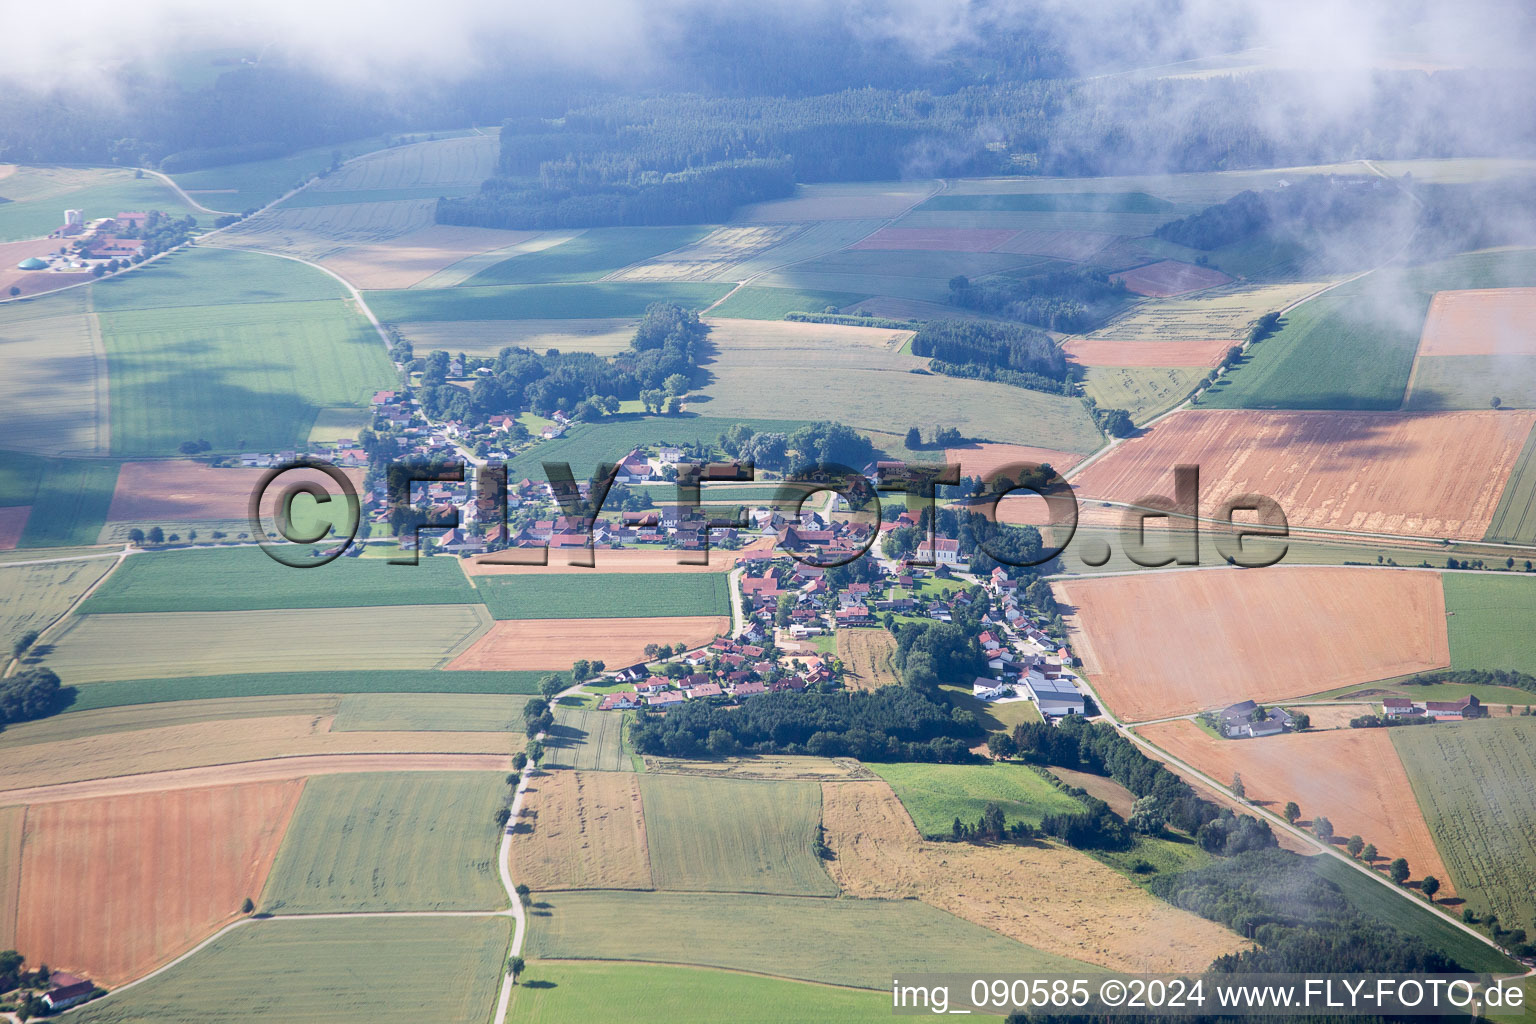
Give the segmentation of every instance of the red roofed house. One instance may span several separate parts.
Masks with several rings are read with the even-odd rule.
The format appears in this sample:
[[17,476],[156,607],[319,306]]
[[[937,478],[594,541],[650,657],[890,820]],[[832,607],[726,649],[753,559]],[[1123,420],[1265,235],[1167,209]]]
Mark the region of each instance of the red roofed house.
[[53,1012],[78,1004],[89,997],[96,987],[92,982],[64,972],[52,972],[50,987],[41,999]]
[[685,692],[687,699],[694,699],[719,696],[724,693],[718,684],[710,682],[690,687]]
[[599,704],[599,710],[628,710],[640,708],[640,700],[636,694],[623,692],[606,695]]

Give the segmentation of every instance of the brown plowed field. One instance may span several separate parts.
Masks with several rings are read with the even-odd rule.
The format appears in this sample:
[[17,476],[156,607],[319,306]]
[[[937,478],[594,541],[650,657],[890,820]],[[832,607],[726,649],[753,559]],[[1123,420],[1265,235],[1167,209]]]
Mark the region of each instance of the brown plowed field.
[[283,756],[268,759],[131,775],[0,791],[0,805],[29,805],[232,784],[238,782],[262,782],[309,777],[314,775],[365,772],[437,771],[484,771],[505,772],[511,768],[510,754],[358,753],[346,754]]
[[519,821],[528,830],[513,837],[511,852],[514,877],[536,890],[591,889],[653,889],[638,775],[627,772],[560,771],[537,776],[530,781]]
[[1293,527],[1476,540],[1484,537],[1505,484],[1536,419],[1536,412],[1484,411],[1416,414],[1356,412],[1286,412],[1183,410],[1162,419],[1141,436],[1122,443],[1072,481],[1082,497],[1132,503],[1149,494],[1172,495],[1174,465],[1191,463],[1200,467],[1201,513],[1213,517],[1227,499],[1246,492],[1266,495],[1278,502]]
[[1188,720],[1181,720],[1138,728],[1139,735],[1222,783],[1229,783],[1236,772],[1241,774],[1247,799],[1278,812],[1292,799],[1300,806],[1304,828],[1319,814],[1329,819],[1336,835],[1344,838],[1357,834],[1377,847],[1381,866],[1398,856],[1406,858],[1415,881],[1430,873],[1442,882],[1442,894],[1451,895],[1452,884],[1412,790],[1404,768],[1385,729],[1344,730],[1281,735],[1250,740],[1221,740],[1210,735]]
[[122,984],[179,955],[237,916],[244,898],[258,898],[303,784],[299,779],[50,804],[27,809],[16,941],[31,961],[80,972],[106,985]]
[[0,550],[10,550],[16,547],[23,532],[31,510],[31,506],[11,506],[0,508]]
[[959,464],[961,476],[983,477],[1004,466],[1020,463],[1048,464],[1061,475],[1084,459],[1084,455],[1028,446],[991,442],[975,442],[965,447],[944,449],[944,461],[950,464]]
[[1082,338],[1074,338],[1063,343],[1062,348],[1070,359],[1084,366],[1131,367],[1215,367],[1234,342],[1220,339],[1197,341],[1128,341]]
[[1019,231],[1006,241],[995,248],[997,252],[1037,255],[1083,262],[1104,248],[1119,236],[1103,232],[1039,229],[1027,229]]
[[1434,296],[1425,319],[1418,350],[1419,357],[1482,355],[1526,356],[1536,355],[1536,288],[1505,288],[1441,291]]
[[[549,552],[548,565],[501,565],[487,560],[491,555],[460,561],[466,574],[472,577],[491,575],[522,575],[574,573],[728,572],[741,556],[748,553],[772,551],[775,543],[772,538],[760,538],[738,550],[710,548],[708,565],[679,564],[678,560],[685,552],[656,547],[612,549],[596,548],[593,553],[594,567],[577,566],[569,564],[567,551],[553,550]],[[514,554],[528,555],[528,549],[518,549]],[[698,552],[688,552],[688,557],[698,557]]]
[[[122,465],[107,516],[108,522],[125,522],[246,520],[251,495],[267,470],[258,468],[217,468],[190,461],[170,460],[151,462],[127,462]],[[280,490],[291,483],[314,481],[335,492],[337,486],[322,472],[305,470],[285,474],[270,491],[263,511],[270,516]],[[362,470],[343,470],[362,494]]]
[[646,644],[682,642],[688,646],[701,645],[729,630],[730,617],[710,616],[679,617],[516,620],[498,620],[487,633],[445,667],[452,670],[568,670],[575,659],[601,660],[610,666],[624,666],[642,661]]
[[1227,283],[1232,280],[1228,275],[1216,270],[1172,260],[1165,260],[1118,274],[1114,278],[1120,281],[1133,293],[1151,297],[1171,297]]
[[1116,715],[1133,722],[1180,715],[1251,699],[1264,703],[1449,665],[1444,598],[1438,573],[1360,568],[1278,566],[1249,570],[1225,568],[1143,573],[1054,583],[1076,652],[1095,689]]
[[1018,232],[1014,229],[958,228],[910,228],[888,227],[878,231],[849,247],[852,250],[880,250],[990,252],[1009,240]]
[[380,754],[415,753],[475,754],[508,752],[508,736],[497,733],[449,732],[332,732],[330,716],[290,715],[192,723],[69,739],[51,743],[21,745],[0,750],[0,787],[11,790],[112,777],[315,754]]
[[1144,972],[1202,970],[1217,956],[1245,948],[1246,943],[1227,929],[1160,901],[1087,855],[1054,845],[981,845],[925,842],[886,782],[824,782],[823,787],[823,822],[834,859],[826,861],[829,872],[847,894],[865,898],[915,898],[1041,950],[1121,970]]

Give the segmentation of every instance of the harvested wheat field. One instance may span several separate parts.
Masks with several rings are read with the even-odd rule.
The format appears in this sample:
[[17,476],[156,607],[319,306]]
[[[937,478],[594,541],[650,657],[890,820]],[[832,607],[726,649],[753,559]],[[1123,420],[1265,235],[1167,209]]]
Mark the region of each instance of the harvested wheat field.
[[1368,714],[1377,714],[1377,706],[1370,704],[1309,704],[1290,706],[1290,710],[1305,712],[1308,716],[1312,730],[1347,729],[1351,720]]
[[703,645],[730,628],[728,616],[686,616],[680,617],[577,619],[499,620],[467,650],[445,666],[451,670],[567,670],[576,659],[601,660],[614,667],[643,661],[646,644],[681,642],[688,646]]
[[[768,353],[784,353],[785,361],[773,360],[770,365],[804,367],[810,365],[833,367],[841,363],[879,368],[893,365],[888,359],[869,362],[870,355],[896,353],[915,332],[881,328],[775,320],[750,320],[730,318],[706,318],[705,322],[710,328],[709,342],[728,359],[732,356],[755,356],[761,361]],[[921,357],[904,356],[894,364],[902,368],[925,366]]]
[[0,808],[0,948],[15,949],[15,927],[20,896],[21,858],[26,807],[17,805]]
[[1292,527],[1468,540],[1480,540],[1487,530],[1505,484],[1536,419],[1536,412],[1491,411],[1429,413],[1335,412],[1281,412],[1181,410],[1163,419],[1083,471],[1073,482],[1082,497],[1132,503],[1149,494],[1172,494],[1173,466],[1192,463],[1200,468],[1201,515],[1214,516],[1225,501],[1242,493],[1265,494],[1279,503]]
[[1087,260],[1120,236],[1102,232],[1043,229],[1026,229],[1017,232],[1005,242],[996,247],[995,251],[1000,252],[1042,256],[1079,262]]
[[10,790],[129,775],[321,754],[443,753],[448,754],[502,753],[508,750],[506,734],[477,732],[332,732],[330,716],[289,715],[202,722],[67,739],[52,743],[22,745],[0,750],[0,790]]
[[717,228],[697,241],[608,275],[607,280],[658,281],[698,281],[719,280],[740,263],[790,239],[804,231],[804,225],[794,224],[734,225]]
[[1164,260],[1115,275],[1113,279],[1122,282],[1128,290],[1136,294],[1152,297],[1172,297],[1228,283],[1233,279],[1218,270],[1172,260]]
[[926,227],[922,228],[887,227],[879,230],[851,246],[850,250],[895,250],[918,251],[990,252],[1007,242],[1018,232],[1013,229],[955,228]]
[[[708,564],[678,563],[681,556],[698,557],[698,553],[652,547],[612,549],[595,547],[593,553],[594,566],[571,565],[568,560],[572,551],[550,551],[548,565],[517,565],[497,564],[493,559],[498,556],[481,556],[459,562],[469,577],[500,575],[529,575],[559,573],[583,573],[728,572],[743,555],[772,551],[775,543],[774,538],[762,538],[736,550],[710,548]],[[524,555],[540,552],[520,548],[512,553]]]
[[561,771],[534,776],[528,787],[518,823],[523,826],[511,844],[513,875],[537,891],[577,889],[653,889],[638,775],[627,772]]
[[[217,468],[193,461],[167,460],[151,462],[126,462],[121,467],[107,517],[108,523],[139,523],[243,521],[248,519],[250,499],[266,470],[257,468]],[[277,491],[293,483],[312,482],[326,486],[334,494],[337,485],[320,471],[299,470],[284,474],[264,503],[263,514],[270,517],[277,501]],[[364,475],[361,470],[342,470],[361,493]]]
[[50,804],[27,809],[16,939],[31,961],[82,973],[106,985],[120,985],[181,954],[239,915],[242,901],[260,893],[304,783],[299,779]]
[[1422,330],[1418,351],[1419,357],[1482,355],[1522,356],[1536,355],[1536,287],[1440,291],[1433,296]]
[[839,629],[836,634],[837,656],[844,666],[844,684],[851,689],[871,691],[900,681],[889,659],[897,646],[895,637],[883,628],[868,629]]
[[823,783],[823,823],[834,858],[825,864],[845,893],[864,898],[915,898],[1041,950],[1120,970],[1143,972],[1202,971],[1215,957],[1245,948],[1247,943],[1225,928],[1157,900],[1108,867],[1083,854],[1053,845],[981,845],[924,842],[904,808],[885,781]]
[[644,761],[647,773],[696,775],[709,777],[742,779],[819,781],[838,780],[869,780],[879,778],[860,762],[852,758],[832,758],[798,755],[754,755],[742,757],[730,757],[701,761],[646,755]]
[[1219,339],[1195,341],[1149,341],[1075,338],[1063,342],[1062,348],[1069,359],[1084,366],[1129,367],[1213,367],[1219,364],[1228,349],[1235,344],[1231,341]]
[[431,225],[383,242],[356,246],[342,250],[322,260],[322,264],[361,289],[393,289],[410,287],[466,258],[524,242],[536,236],[539,232]]
[[424,771],[466,771],[507,772],[512,765],[509,754],[356,753],[275,757],[264,760],[129,775],[0,791],[0,814],[6,808],[129,795],[245,783],[291,780],[330,774]]
[[31,511],[31,506],[11,506],[0,508],[0,550],[10,550],[15,548],[20,540]]
[[1277,566],[1250,570],[1224,568],[1136,574],[1053,583],[1077,653],[1096,690],[1116,715],[1133,722],[1190,713],[1249,699],[1265,703],[1449,665],[1444,598],[1438,573],[1367,568]]
[[1293,799],[1302,811],[1298,824],[1305,828],[1319,815],[1327,817],[1340,840],[1356,834],[1377,847],[1381,865],[1397,857],[1406,857],[1414,880],[1429,874],[1442,881],[1442,894],[1451,895],[1451,877],[1442,861],[1387,729],[1373,729],[1294,733],[1248,740],[1224,740],[1211,736],[1189,720],[1181,720],[1138,728],[1139,735],[1220,782],[1229,782],[1235,773],[1241,773],[1247,799],[1277,812]]
[[946,448],[944,452],[944,462],[959,465],[960,475],[982,478],[1004,467],[1021,463],[1048,464],[1060,474],[1064,474],[1084,459],[1084,455],[1037,447],[993,442],[973,442],[964,447]]

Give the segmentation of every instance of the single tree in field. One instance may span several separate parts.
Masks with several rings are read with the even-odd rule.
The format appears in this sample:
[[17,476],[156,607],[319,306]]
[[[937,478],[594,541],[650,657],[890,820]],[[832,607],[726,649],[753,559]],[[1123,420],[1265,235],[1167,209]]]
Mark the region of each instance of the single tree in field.
[[1432,904],[1434,901],[1434,896],[1439,890],[1440,884],[1437,878],[1431,875],[1427,875],[1421,882],[1421,890]]
[[241,913],[246,914],[251,914],[254,910],[254,902],[248,897],[244,899],[241,908]]
[[1362,858],[1369,863],[1373,863],[1378,857],[1378,852],[1373,843],[1367,843],[1362,852]]
[[165,539],[164,533],[161,527],[155,526],[149,530],[147,537],[149,543],[156,545],[163,543]]
[[494,818],[497,828],[504,828],[510,819],[511,813],[510,808],[506,807],[501,807],[495,813]]
[[1296,712],[1292,717],[1294,731],[1303,731],[1310,728],[1310,716],[1305,712]]
[[1389,875],[1395,883],[1401,884],[1409,878],[1410,872],[1408,862],[1403,858],[1400,857],[1393,860],[1389,866]]
[[145,542],[145,533],[142,529],[134,528],[129,531],[129,537],[130,543],[137,547],[142,547]]
[[526,965],[524,959],[520,956],[512,956],[508,962],[508,970],[512,978],[515,985],[519,976],[524,970]]
[[21,634],[13,644],[13,656],[19,659],[35,642],[39,635],[38,631],[32,630],[28,630]]
[[1240,773],[1234,773],[1231,789],[1235,796],[1240,799],[1245,799],[1246,794]]
[[1364,847],[1363,839],[1358,835],[1352,835],[1346,843],[1346,849],[1351,857],[1357,858]]
[[1496,409],[1500,408],[1502,404],[1502,400],[1497,396],[1495,396],[1490,399],[1490,404],[1491,408]]
[[1293,801],[1288,801],[1284,808],[1283,815],[1288,823],[1294,825],[1300,816],[1300,809],[1297,803]]
[[544,753],[544,748],[541,742],[537,740],[532,740],[527,745],[527,756],[531,762],[537,765]]
[[519,752],[513,755],[512,761],[513,769],[520,773],[524,769],[528,762],[528,755],[524,752]]
[[527,906],[531,904],[531,890],[528,885],[520,883],[515,886],[514,891],[523,905]]
[[564,681],[559,675],[551,674],[544,677],[540,684],[540,692],[546,700],[551,699],[562,690],[566,688]]
[[1330,842],[1334,835],[1334,831],[1331,821],[1326,817],[1319,815],[1314,818],[1313,823],[1313,830],[1315,835],[1325,843]]
[[904,441],[905,447],[909,450],[919,450],[922,446],[920,430],[915,426],[909,428],[906,433]]

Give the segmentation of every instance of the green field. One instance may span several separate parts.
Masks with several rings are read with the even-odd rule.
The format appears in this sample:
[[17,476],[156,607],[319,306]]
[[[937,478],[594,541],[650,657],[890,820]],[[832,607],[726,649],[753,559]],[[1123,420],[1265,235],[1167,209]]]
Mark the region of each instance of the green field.
[[728,585],[725,573],[615,573],[588,576],[571,574],[547,575],[488,576],[477,579],[478,592],[496,619],[629,618],[633,617],[729,615]]
[[508,461],[509,482],[527,478],[542,483],[545,479],[542,462],[566,462],[578,480],[589,479],[601,462],[617,464],[633,449],[642,445],[716,444],[720,435],[736,423],[743,423],[756,431],[791,433],[803,425],[803,421],[758,419],[741,420],[687,415],[673,416],[629,416],[609,417],[595,423],[578,424],[561,437],[536,444]]
[[706,283],[650,282],[592,282],[587,283],[374,291],[366,294],[367,303],[381,320],[393,323],[420,321],[552,319],[638,317],[654,302],[672,302],[701,310],[731,290],[729,285]]
[[255,547],[150,551],[134,555],[81,607],[82,614],[249,610],[291,608],[316,608],[479,603],[479,597],[454,558],[425,558],[413,566],[359,558],[341,558],[312,570],[300,570],[278,563]]
[[304,445],[321,409],[364,405],[371,392],[394,384],[394,375],[377,334],[349,304],[335,299],[165,308],[99,314],[110,374],[111,442],[114,454],[173,454],[184,440],[205,440],[221,451],[272,450]]
[[1143,192],[1126,192],[1108,193],[1074,192],[940,195],[927,200],[915,209],[922,211],[977,211],[1163,213],[1174,209],[1175,204]]
[[31,299],[0,304],[0,354],[7,370],[0,378],[0,443],[9,449],[53,455],[83,456],[105,454],[107,446],[107,383],[99,327],[92,310],[89,288],[72,288]]
[[422,910],[443,911],[491,910],[508,905],[496,863],[501,831],[492,819],[497,809],[509,803],[510,791],[501,775],[487,772],[399,772],[316,776],[307,781],[258,905],[262,913],[303,913]]
[[1536,918],[1536,813],[1536,718],[1521,716],[1392,731],[1394,746],[1401,757],[1440,854],[1452,876],[1457,894],[1479,915],[1496,912],[1505,927],[1531,927]]
[[187,960],[130,989],[72,1012],[69,1019],[96,1024],[248,1024],[254,1019],[329,1024],[374,1024],[386,1020],[429,1020],[443,1024],[484,1024],[495,1002],[510,933],[510,920],[489,917],[288,921],[265,921],[237,928]]
[[532,962],[525,977],[532,983],[515,988],[508,1019],[516,1024],[566,1024],[573,1021],[599,1021],[609,1017],[617,1006],[623,1006],[625,1019],[633,1024],[713,1024],[725,1020],[738,1024],[802,1024],[835,1021],[845,1024],[882,1024],[891,1018],[890,999],[883,994],[739,973],[674,966],[601,963]]
[[621,227],[588,229],[574,239],[547,249],[517,255],[479,271],[463,283],[465,287],[594,281],[607,274],[695,242],[710,232],[710,227],[685,226],[681,227]]
[[537,957],[652,961],[738,969],[790,978],[887,990],[893,977],[916,971],[1069,971],[1084,966],[1067,958],[1044,953],[915,900],[815,899],[786,896],[612,892],[570,893],[547,895],[540,901],[550,904],[546,916],[536,916],[530,931],[530,952]]
[[115,564],[109,557],[33,565],[0,567],[0,658],[8,658],[14,641],[25,631],[40,631],[68,609],[72,603]]
[[[329,168],[335,154],[344,160],[383,148],[389,143],[387,138],[375,136],[300,151],[283,157],[227,165],[172,174],[173,179],[208,208],[236,212],[266,205],[302,183],[311,176]],[[202,190],[211,190],[207,194],[195,195]]]
[[67,711],[83,711],[95,709],[193,700],[320,693],[343,694],[359,693],[410,694],[537,694],[539,680],[548,673],[525,671],[458,671],[381,669],[374,671],[348,670],[211,675],[176,678],[150,678],[97,682],[77,688]]
[[[0,203],[0,242],[13,241],[43,237],[62,224],[64,208],[80,209],[87,221],[112,216],[119,212],[157,210],[172,216],[180,217],[192,212],[160,179],[148,175],[136,180],[132,171],[121,169],[77,169],[57,167],[37,168],[23,167],[13,175],[0,181],[0,198],[9,198],[14,201]],[[21,189],[27,189],[39,198],[21,198]]]
[[440,668],[488,630],[491,619],[483,607],[471,605],[427,605],[368,608],[282,609],[234,612],[179,612],[75,616],[50,638],[50,648],[43,660],[67,684],[175,677],[211,676],[253,672],[311,672]]
[[1484,539],[1532,545],[1536,545],[1536,429],[1526,440],[1519,459],[1505,485]]
[[712,892],[747,892],[811,896],[835,896],[839,891],[813,850],[821,814],[821,791],[818,783],[722,779],[649,773],[640,777],[653,878],[658,889]]
[[599,711],[586,708],[559,706],[554,709],[555,723],[544,740],[546,755],[541,763],[542,767],[586,770],[631,771],[630,759],[624,754],[621,736],[625,715],[616,711]]
[[969,824],[977,821],[988,803],[997,803],[1009,822],[1023,820],[1037,827],[1045,814],[1080,812],[1081,804],[1026,767],[1013,765],[870,764],[870,768],[889,783],[924,837],[949,836],[956,816]]
[[869,298],[868,294],[831,291],[747,286],[737,290],[711,311],[711,316],[747,319],[780,320],[789,312],[821,312],[829,306],[840,309]]
[[1536,647],[1531,641],[1536,625],[1536,580],[1528,577],[1449,573],[1442,576],[1445,598],[1452,667],[1456,669],[1513,670],[1536,674]]
[[401,731],[522,732],[524,722],[521,711],[531,697],[493,694],[441,694],[366,693],[347,695],[341,698],[332,731]]
[[1084,394],[1096,401],[1100,408],[1119,408],[1127,410],[1135,423],[1141,424],[1169,410],[1187,398],[1204,375],[1204,370],[1188,367],[1166,368],[1151,368],[1101,367],[1089,367],[1085,373]]
[[345,298],[348,294],[344,286],[330,276],[296,261],[231,249],[196,248],[156,260],[153,264],[124,277],[109,278],[91,286],[94,308],[100,313],[175,307],[203,308],[222,304],[247,305],[271,302],[294,302]]
[[1466,409],[1483,410],[1490,408],[1492,398],[1499,397],[1501,409],[1528,409],[1536,407],[1536,357],[1525,355],[1467,355],[1420,357],[1414,370],[1411,389],[1406,397],[1404,408],[1418,411]]
[[30,504],[32,508],[18,547],[23,548],[47,548],[95,544],[105,523],[119,471],[118,462],[98,460],[44,459],[9,453],[0,454],[0,505]]
[[468,196],[478,191],[478,186],[444,184],[356,190],[308,188],[285,200],[275,210],[308,209],[318,207],[352,205],[381,202],[396,202]]
[[1318,875],[1337,885],[1357,911],[1409,934],[1417,936],[1470,971],[1504,973],[1519,970],[1518,965],[1486,944],[1471,937],[1416,901],[1404,899],[1333,857],[1313,857],[1309,862]]
[[1397,409],[1402,401],[1432,294],[1439,290],[1522,286],[1536,281],[1536,251],[1469,253],[1426,266],[1377,270],[1308,301],[1286,314],[1283,330],[1255,346],[1225,380],[1200,398],[1199,405],[1212,408]]

